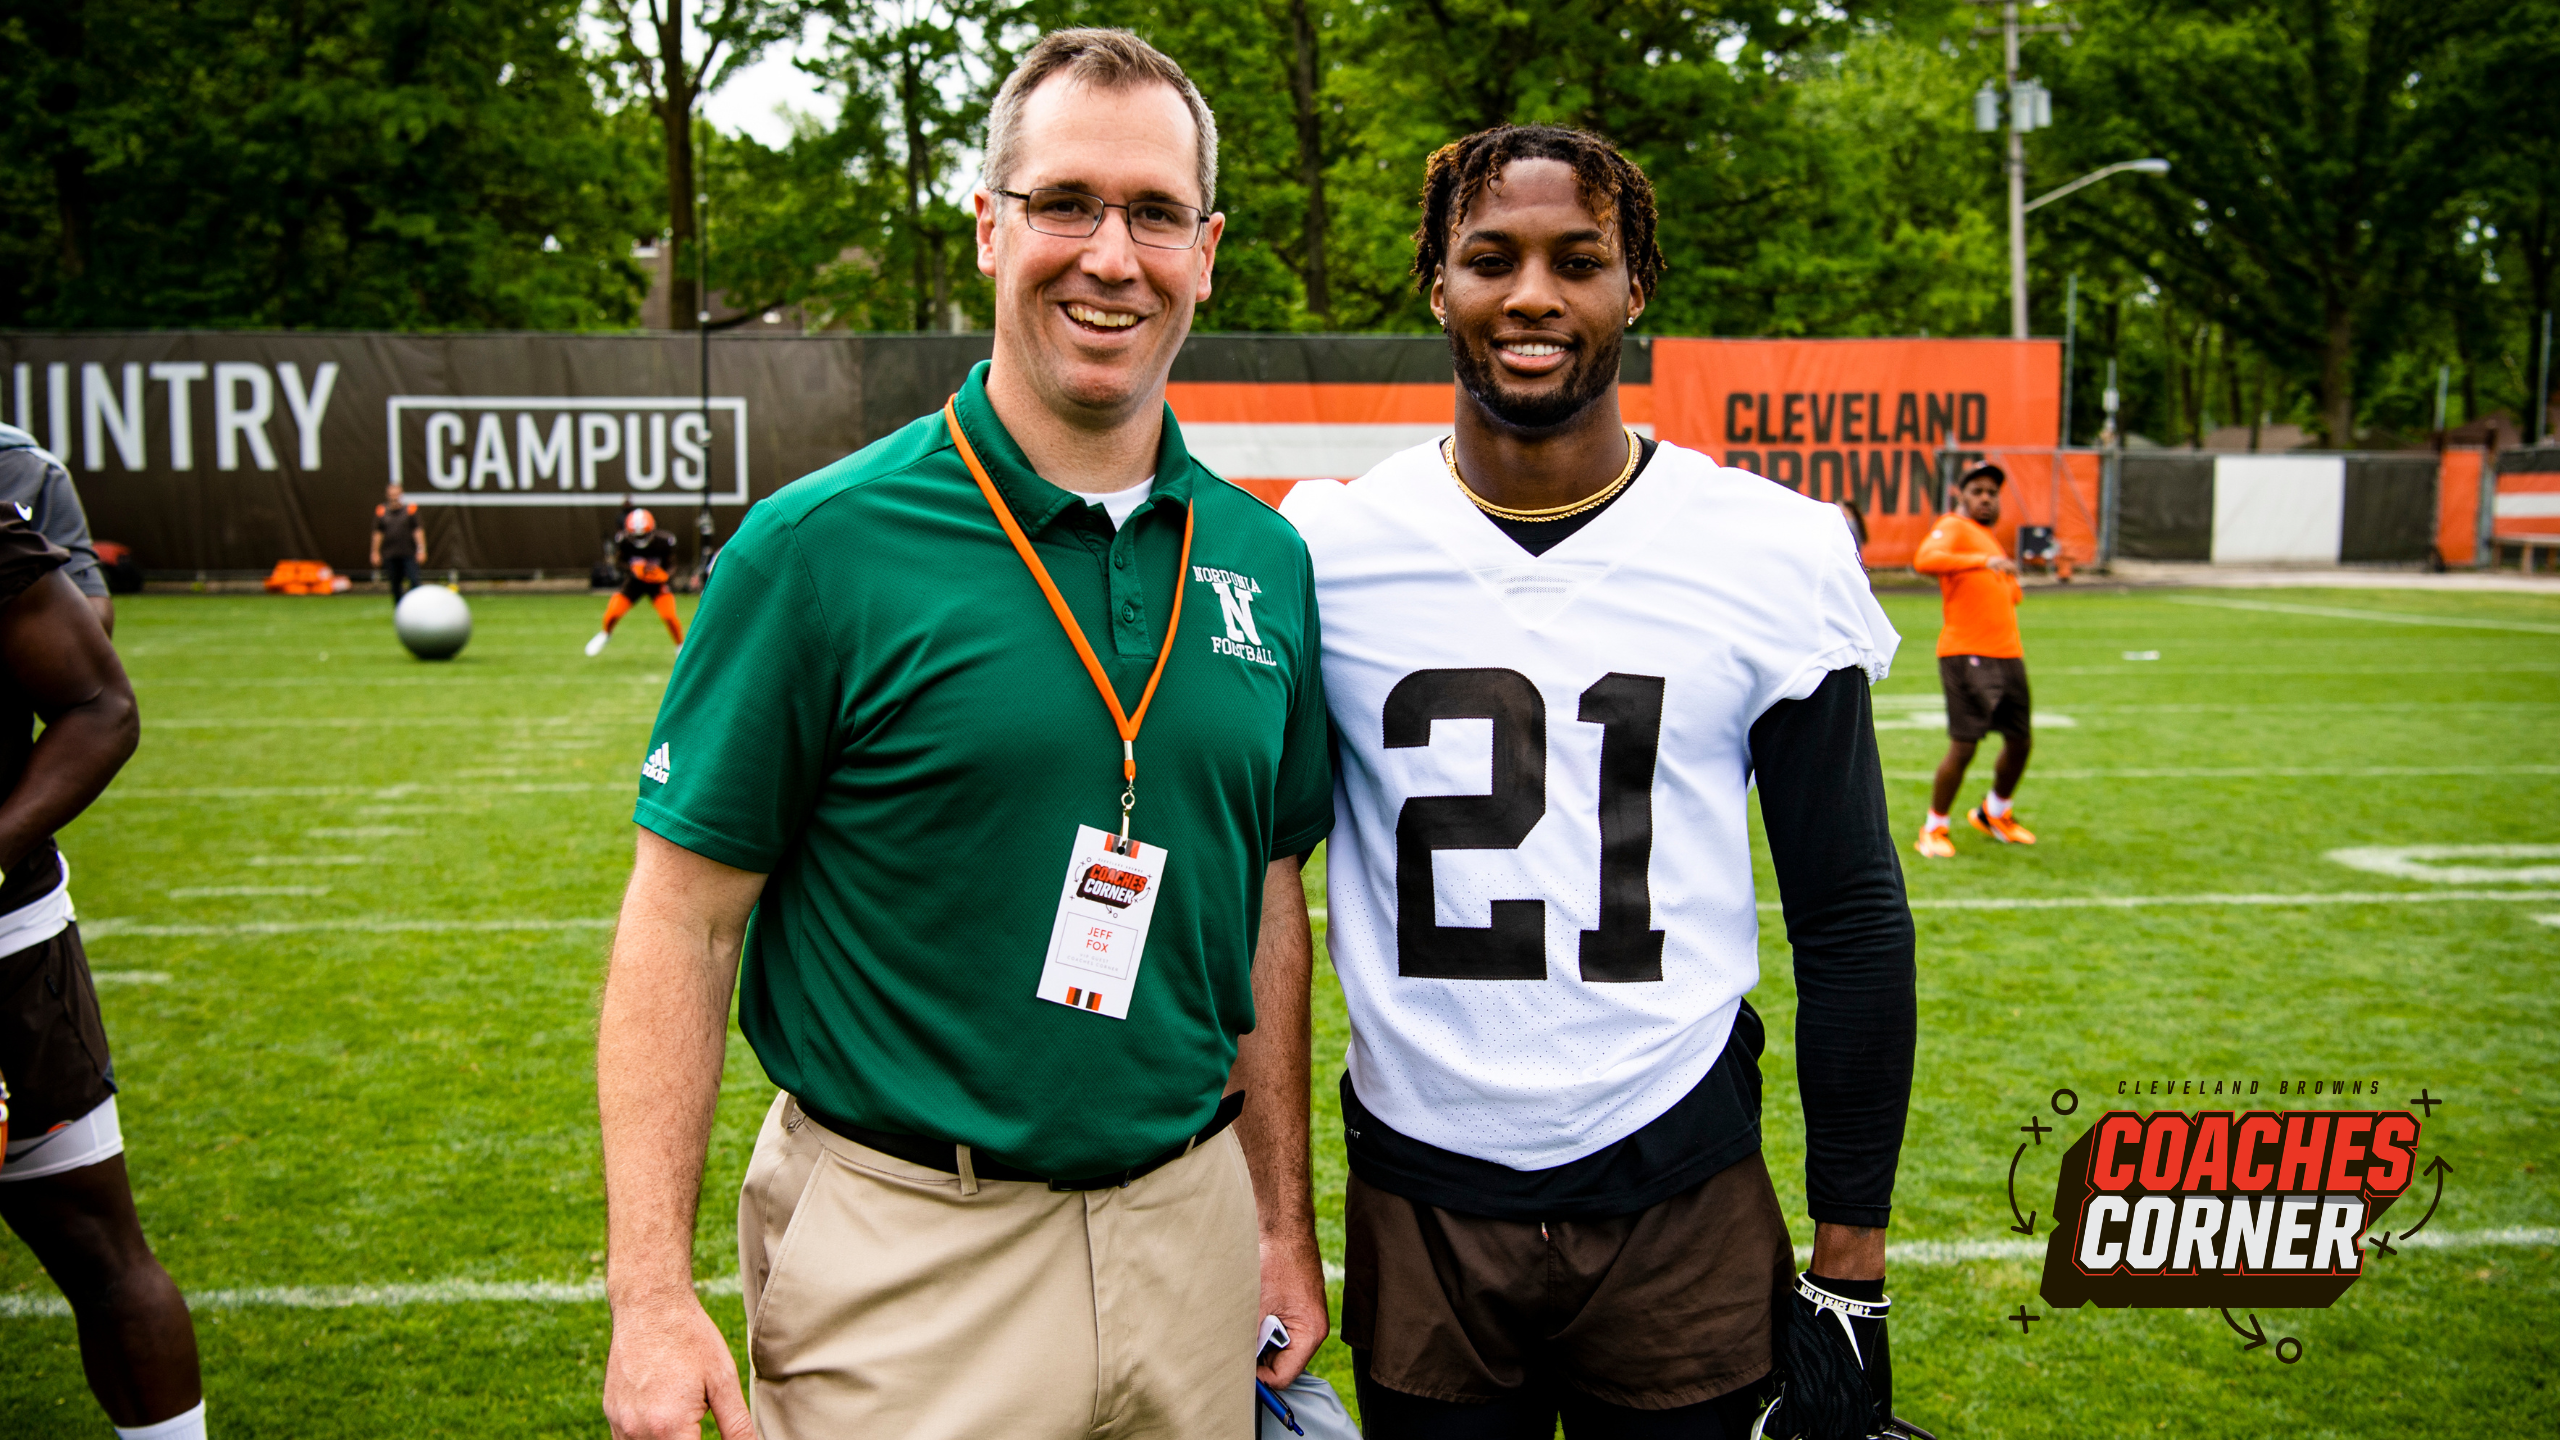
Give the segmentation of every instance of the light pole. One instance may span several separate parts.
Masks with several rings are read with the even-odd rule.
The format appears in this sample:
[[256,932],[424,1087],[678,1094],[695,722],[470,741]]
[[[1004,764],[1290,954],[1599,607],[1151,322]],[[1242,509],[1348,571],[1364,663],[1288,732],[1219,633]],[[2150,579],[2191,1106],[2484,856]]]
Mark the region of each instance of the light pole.
[[2088,186],[2120,173],[2134,173],[2154,175],[2167,174],[2171,168],[2170,162],[2155,157],[2114,163],[2089,173],[2023,204],[2022,212],[2031,212]]
[[[1975,28],[1975,37],[2001,36],[2004,49],[2003,81],[2008,95],[2009,122],[2005,166],[2007,178],[2010,246],[2012,333],[2015,339],[2028,338],[2028,294],[2026,274],[2024,133],[2051,126],[2051,93],[2032,79],[2022,82],[2018,78],[2020,37],[2025,34],[2066,33],[2073,27],[2060,23],[2021,25],[2019,0],[1969,0],[1977,6],[1999,5],[2003,22],[1997,31]],[[1999,97],[1987,86],[1974,99],[1976,129],[1987,133],[1999,128]]]

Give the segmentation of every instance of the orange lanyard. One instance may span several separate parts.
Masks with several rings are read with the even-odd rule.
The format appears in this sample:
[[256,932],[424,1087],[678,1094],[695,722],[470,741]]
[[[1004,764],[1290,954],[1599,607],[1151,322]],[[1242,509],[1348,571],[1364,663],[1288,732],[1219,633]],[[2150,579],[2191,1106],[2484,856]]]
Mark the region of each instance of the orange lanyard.
[[1184,585],[1192,543],[1194,506],[1186,504],[1183,538],[1172,607],[1162,646],[1135,712],[1125,712],[1097,656],[1055,584],[973,450],[956,415],[956,398],[944,406],[945,423],[960,455],[1011,544],[1033,576],[1110,713],[1123,744],[1122,842],[1127,842],[1135,795],[1134,742],[1155,694],[1179,629]]

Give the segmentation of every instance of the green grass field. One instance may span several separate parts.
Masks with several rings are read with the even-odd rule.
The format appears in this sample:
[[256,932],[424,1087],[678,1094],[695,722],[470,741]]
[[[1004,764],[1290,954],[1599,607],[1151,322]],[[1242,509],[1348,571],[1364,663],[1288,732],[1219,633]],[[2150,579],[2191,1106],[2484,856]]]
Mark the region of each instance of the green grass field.
[[[1956,861],[1906,860],[1920,928],[1921,1056],[1894,1228],[1900,1409],[1943,1437],[2551,1435],[2558,1428],[2560,1096],[2560,898],[2440,900],[2441,885],[2350,870],[2324,855],[2339,846],[2560,842],[2560,598],[2405,591],[2035,593],[2024,610],[2042,726],[2020,813],[2044,843],[2003,850],[1958,824]],[[579,656],[600,599],[478,595],[478,638],[454,664],[422,666],[397,649],[383,600],[147,597],[124,602],[119,638],[145,707],[143,748],[106,799],[63,837],[124,1085],[123,1118],[145,1228],[195,1306],[217,1436],[600,1435],[602,1210],[591,1084],[594,999],[630,845],[629,800],[670,651],[652,617],[636,615],[601,661]],[[2384,1258],[2332,1309],[2260,1316],[2304,1347],[2295,1365],[2241,1345],[2215,1312],[2081,1310],[2020,1328],[2000,1318],[2036,1299],[2036,1261],[2017,1257],[2003,1178],[2021,1126],[2067,1085],[2082,1109],[2020,1167],[2021,1205],[2049,1209],[2055,1155],[2126,1081],[2375,1078],[2386,1097],[2443,1096],[2422,1146],[2455,1167],[2431,1229],[2452,1243]],[[0,1437],[106,1436],[53,1287],[17,1242],[0,1240]],[[1897,591],[1887,603],[1907,642],[1877,707],[1898,833],[1915,829],[1936,755],[1933,595]],[[770,1091],[750,1053],[733,1045],[698,1242],[713,1313],[741,1339],[732,1224],[735,1190]],[[1805,1242],[1791,1040],[1793,1002],[1782,925],[1766,917],[1770,1167]],[[1318,980],[1317,1163],[1329,1258],[1338,1260],[1342,1154],[1331,1092],[1348,1032],[1330,975]],[[1950,902],[2151,897],[2130,907],[1967,908]],[[2350,904],[2227,904],[2207,896],[2403,896]],[[1348,1354],[1330,1345],[1318,1365],[1348,1388]]]

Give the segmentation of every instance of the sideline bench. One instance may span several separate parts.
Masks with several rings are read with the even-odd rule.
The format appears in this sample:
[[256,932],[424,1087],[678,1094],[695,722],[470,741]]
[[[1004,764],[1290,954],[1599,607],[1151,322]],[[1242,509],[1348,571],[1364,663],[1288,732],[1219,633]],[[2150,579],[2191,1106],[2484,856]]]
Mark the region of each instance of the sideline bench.
[[2535,573],[2535,558],[2537,550],[2560,553],[2560,534],[2491,534],[2492,561],[2503,558],[2503,552],[2509,547],[2520,549],[2523,574]]

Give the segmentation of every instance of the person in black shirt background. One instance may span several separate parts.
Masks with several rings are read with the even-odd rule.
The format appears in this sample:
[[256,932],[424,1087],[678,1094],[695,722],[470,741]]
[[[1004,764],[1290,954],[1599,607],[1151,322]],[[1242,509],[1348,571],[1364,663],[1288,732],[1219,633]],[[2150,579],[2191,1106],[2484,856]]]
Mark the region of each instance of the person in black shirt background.
[[639,601],[646,599],[657,612],[679,649],[684,641],[684,629],[668,586],[677,543],[673,536],[659,530],[651,512],[643,507],[629,511],[622,529],[615,538],[617,557],[625,574],[622,586],[609,600],[600,630],[586,643],[585,654],[591,658],[602,654],[619,620]]
[[408,590],[420,583],[420,572],[428,557],[424,529],[417,504],[406,501],[402,487],[395,483],[387,488],[385,502],[375,507],[370,559],[372,565],[388,584],[395,607]]

